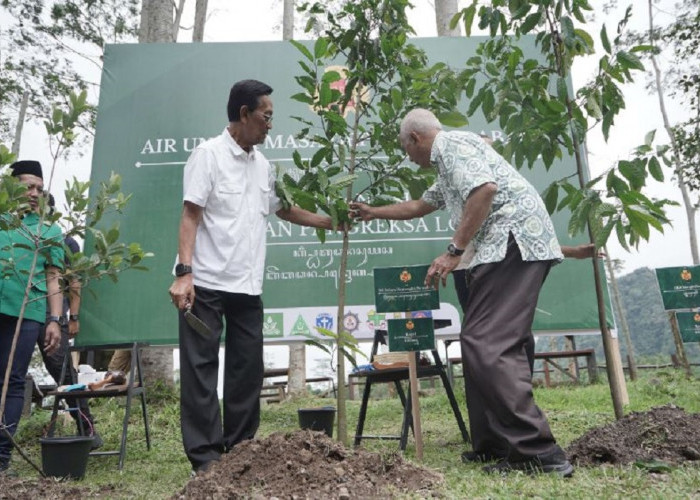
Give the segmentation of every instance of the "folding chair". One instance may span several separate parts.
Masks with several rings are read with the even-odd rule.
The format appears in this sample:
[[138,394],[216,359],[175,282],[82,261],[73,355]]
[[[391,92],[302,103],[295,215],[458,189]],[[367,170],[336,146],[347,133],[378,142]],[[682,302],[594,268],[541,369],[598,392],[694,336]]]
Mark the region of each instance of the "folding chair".
[[[116,450],[91,452],[89,456],[106,456],[119,455],[119,471],[123,468],[126,451],[127,433],[132,400],[136,396],[140,397],[147,448],[150,451],[150,433],[146,403],[145,387],[143,383],[140,355],[140,351],[146,344],[135,342],[131,344],[113,344],[109,345],[72,347],[66,354],[62,369],[61,380],[64,380],[65,373],[72,361],[71,352],[78,351],[88,351],[98,349],[130,349],[132,362],[128,377],[127,383],[122,385],[108,385],[101,389],[97,390],[55,391],[49,392],[46,396],[55,396],[51,420],[48,431],[48,436],[52,436],[54,432],[56,419],[59,408],[60,401],[67,398],[85,399],[125,397],[126,400],[122,431],[120,448]],[[82,435],[84,433],[84,425],[82,418],[77,421]]]

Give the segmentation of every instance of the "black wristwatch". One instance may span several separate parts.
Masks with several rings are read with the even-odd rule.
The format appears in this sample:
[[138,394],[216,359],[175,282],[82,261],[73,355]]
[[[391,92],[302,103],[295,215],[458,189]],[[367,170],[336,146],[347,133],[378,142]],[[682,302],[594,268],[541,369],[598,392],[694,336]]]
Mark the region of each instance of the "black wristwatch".
[[79,315],[77,314],[72,314],[69,316],[69,320],[72,321],[78,321],[79,319]]
[[175,275],[178,277],[184,276],[184,275],[192,273],[192,267],[189,265],[178,263],[175,267]]
[[60,316],[49,316],[47,320],[47,325],[52,322],[55,322],[60,325],[62,324]]
[[464,254],[465,250],[457,248],[453,243],[450,243],[447,248],[447,253],[452,256],[460,256]]

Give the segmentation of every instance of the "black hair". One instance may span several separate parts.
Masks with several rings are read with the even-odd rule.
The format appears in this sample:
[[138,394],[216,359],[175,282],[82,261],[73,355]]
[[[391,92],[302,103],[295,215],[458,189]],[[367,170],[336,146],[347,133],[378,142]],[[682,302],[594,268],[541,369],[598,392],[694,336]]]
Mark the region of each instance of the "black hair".
[[227,106],[228,122],[235,122],[240,121],[240,110],[243,105],[247,106],[250,111],[254,111],[259,106],[259,97],[272,94],[273,90],[269,85],[259,81],[251,79],[236,82],[231,89]]

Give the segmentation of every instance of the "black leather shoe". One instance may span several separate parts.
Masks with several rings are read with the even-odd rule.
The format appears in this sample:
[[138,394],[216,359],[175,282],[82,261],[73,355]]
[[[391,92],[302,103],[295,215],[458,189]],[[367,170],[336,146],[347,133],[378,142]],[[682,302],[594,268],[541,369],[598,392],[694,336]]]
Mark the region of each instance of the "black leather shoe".
[[461,459],[463,463],[483,463],[496,461],[500,461],[506,458],[505,454],[501,454],[487,450],[485,451],[476,451],[472,450],[472,451],[463,452],[461,455]]
[[483,467],[483,471],[487,473],[506,475],[512,472],[520,471],[529,474],[549,473],[558,475],[567,478],[572,476],[574,472],[574,468],[567,459],[565,453],[557,445],[556,449],[549,453],[539,455],[518,461],[504,460],[496,464],[488,465]]

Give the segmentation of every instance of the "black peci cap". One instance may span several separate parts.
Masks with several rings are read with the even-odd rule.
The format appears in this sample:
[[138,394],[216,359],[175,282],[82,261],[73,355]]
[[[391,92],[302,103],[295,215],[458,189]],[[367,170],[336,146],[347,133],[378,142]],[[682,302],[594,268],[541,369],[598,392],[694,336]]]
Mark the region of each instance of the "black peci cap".
[[30,174],[38,177],[43,179],[43,176],[41,164],[37,161],[31,160],[22,160],[14,163],[9,167],[12,169],[12,176],[16,177],[25,174]]

